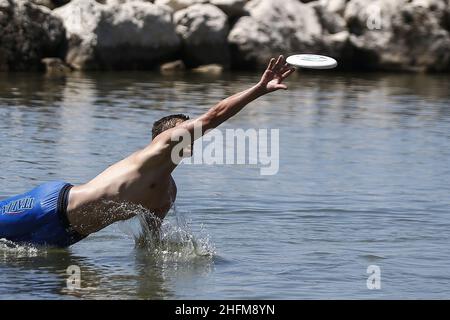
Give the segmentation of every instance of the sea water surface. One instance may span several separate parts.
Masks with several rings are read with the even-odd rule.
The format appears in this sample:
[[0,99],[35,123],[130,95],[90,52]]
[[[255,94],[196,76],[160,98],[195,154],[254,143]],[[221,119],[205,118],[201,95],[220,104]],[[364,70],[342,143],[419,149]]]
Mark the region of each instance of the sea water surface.
[[[339,299],[450,298],[450,79],[449,75],[383,74],[344,74],[333,72],[301,72],[289,79],[290,90],[276,92],[254,102],[220,128],[279,129],[279,171],[273,175],[262,175],[258,165],[183,164],[173,173],[179,189],[176,205],[165,221],[160,239],[143,247],[135,247],[134,235],[140,230],[137,218],[113,225],[66,249],[33,248],[0,241],[0,299]],[[225,97],[249,87],[259,80],[259,73],[227,73],[215,76],[192,74],[164,76],[152,72],[74,74],[61,78],[48,78],[43,75],[22,73],[0,75],[0,199],[26,191],[41,183],[52,180],[63,180],[76,184],[84,183],[110,165],[149,143],[153,121],[169,113],[185,113],[194,118]],[[80,288],[67,285],[69,266],[77,266],[81,272]],[[377,271],[380,289],[371,289],[368,269]]]

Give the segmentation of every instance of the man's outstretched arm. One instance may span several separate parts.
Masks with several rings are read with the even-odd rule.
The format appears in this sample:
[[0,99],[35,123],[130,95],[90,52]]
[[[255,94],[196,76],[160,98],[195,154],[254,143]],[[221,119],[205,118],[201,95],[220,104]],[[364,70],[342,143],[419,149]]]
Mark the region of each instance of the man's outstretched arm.
[[284,57],[280,55],[276,61],[275,57],[271,59],[268,66],[260,80],[256,85],[246,90],[233,95],[221,101],[206,112],[206,113],[195,119],[187,121],[178,127],[191,131],[192,133],[195,125],[201,125],[203,133],[208,130],[215,128],[242,110],[246,105],[260,97],[271,92],[281,89],[287,90],[287,86],[283,82],[295,69],[289,66],[285,61]]
[[186,121],[176,127],[166,131],[157,136],[149,147],[150,150],[157,151],[157,153],[170,155],[173,146],[178,143],[177,139],[173,140],[174,136],[179,136],[176,131],[187,131],[193,139],[197,139],[201,136],[194,136],[194,132],[195,128],[201,128],[202,136],[207,131],[215,128],[239,112],[248,104],[261,96],[280,89],[286,90],[287,86],[283,82],[287,77],[295,71],[295,68],[290,67],[285,61],[284,57],[281,54],[278,59],[272,58],[269,63],[267,68],[258,83],[252,87],[244,91],[240,92],[221,101],[214,106],[205,113],[195,119]]

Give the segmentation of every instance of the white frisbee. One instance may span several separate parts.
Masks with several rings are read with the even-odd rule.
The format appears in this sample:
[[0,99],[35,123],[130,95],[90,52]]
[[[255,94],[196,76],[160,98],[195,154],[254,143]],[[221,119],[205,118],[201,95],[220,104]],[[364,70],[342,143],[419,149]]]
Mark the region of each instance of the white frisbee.
[[321,55],[311,54],[299,54],[295,55],[292,55],[287,58],[286,61],[289,64],[297,67],[313,69],[329,69],[333,68],[337,66],[337,61],[330,57]]

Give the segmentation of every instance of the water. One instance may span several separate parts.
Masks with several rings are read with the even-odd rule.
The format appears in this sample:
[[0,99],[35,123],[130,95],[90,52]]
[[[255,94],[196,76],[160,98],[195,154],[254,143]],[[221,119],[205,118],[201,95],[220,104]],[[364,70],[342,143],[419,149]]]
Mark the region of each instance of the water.
[[[210,165],[182,165],[173,173],[179,189],[176,207],[165,222],[160,242],[135,248],[134,237],[138,223],[137,219],[109,227],[68,249],[13,248],[6,242],[0,243],[0,298],[68,298],[211,299],[408,298],[450,298],[449,245],[450,209],[450,77],[443,75],[342,74],[320,72],[297,75],[289,81],[290,90],[261,98],[220,128],[280,128],[280,167],[277,175],[262,176],[256,166]],[[108,166],[150,142],[152,121],[168,113],[185,113],[196,116],[221,99],[256,82],[259,74],[231,74],[209,77],[203,75],[165,76],[148,73],[94,73],[70,76],[64,79],[48,79],[40,74],[0,74],[0,199],[24,191],[42,182],[60,179],[76,184],[85,182]],[[70,290],[66,288],[67,267],[78,265],[82,271],[81,289]],[[366,283],[369,265],[379,266],[381,273],[381,290],[368,290]]]

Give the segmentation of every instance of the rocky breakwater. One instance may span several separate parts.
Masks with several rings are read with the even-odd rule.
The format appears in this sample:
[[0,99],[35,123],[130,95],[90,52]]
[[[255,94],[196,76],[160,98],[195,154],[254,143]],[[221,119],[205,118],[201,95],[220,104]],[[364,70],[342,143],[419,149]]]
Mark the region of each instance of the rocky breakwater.
[[42,67],[40,61],[46,57],[61,57],[71,68],[80,70],[101,69],[145,69],[158,68],[163,62],[174,61],[178,62],[167,65],[164,71],[175,65],[178,70],[212,64],[234,69],[263,67],[269,58],[278,54],[313,53],[331,55],[339,61],[339,67],[355,70],[450,71],[450,0],[276,0],[86,0],[32,0],[0,0],[0,70],[27,70]]

